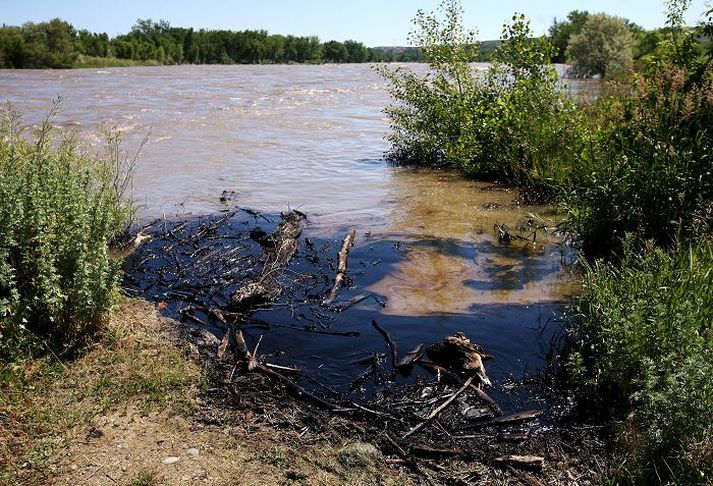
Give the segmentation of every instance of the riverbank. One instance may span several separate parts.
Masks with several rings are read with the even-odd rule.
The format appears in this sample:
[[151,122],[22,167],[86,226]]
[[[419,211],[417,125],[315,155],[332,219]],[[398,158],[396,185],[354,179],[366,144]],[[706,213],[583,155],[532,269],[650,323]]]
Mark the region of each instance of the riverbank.
[[[595,441],[590,429],[572,427],[556,441],[542,439],[542,451],[549,465],[544,474],[490,467],[478,461],[459,459],[417,459],[421,473],[416,473],[370,429],[367,423],[320,412],[307,403],[287,397],[257,377],[242,382],[233,392],[226,388],[215,367],[218,340],[200,331],[177,333],[182,325],[159,316],[154,306],[135,300],[123,300],[105,327],[102,338],[78,360],[62,362],[52,355],[16,368],[2,384],[2,461],[0,484],[56,485],[113,483],[142,485],[201,484],[395,484],[417,484],[428,478],[435,484],[486,484],[520,482],[533,485],[540,479],[552,484],[585,484],[599,473],[591,468],[604,467],[605,457],[587,456],[581,445],[584,435]],[[594,441],[589,452],[598,445]]]
[[208,392],[210,378],[192,343],[178,337],[176,323],[160,317],[152,306],[139,300],[124,300],[109,320],[100,340],[76,361],[62,361],[52,356],[16,366],[0,385],[0,431],[0,485],[86,484],[97,485],[112,483],[139,485],[206,484],[281,484],[292,481],[308,484],[341,484],[354,481],[366,484],[404,484],[408,482],[404,472],[371,456],[372,449],[354,452],[338,440],[316,440],[311,434],[287,429],[271,422],[271,418],[243,410],[208,409],[201,394]]

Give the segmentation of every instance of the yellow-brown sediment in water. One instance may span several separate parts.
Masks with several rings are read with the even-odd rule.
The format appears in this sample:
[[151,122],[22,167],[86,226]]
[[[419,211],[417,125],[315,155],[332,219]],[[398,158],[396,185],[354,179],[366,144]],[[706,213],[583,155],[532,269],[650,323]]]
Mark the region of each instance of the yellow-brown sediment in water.
[[513,231],[533,214],[544,220],[543,224],[554,225],[558,216],[552,207],[517,205],[516,192],[501,186],[467,180],[449,173],[401,171],[395,174],[390,196],[394,206],[391,223],[380,236],[425,242],[409,245],[405,257],[394,270],[368,289],[388,298],[385,313],[399,315],[415,315],[466,313],[475,305],[500,304],[528,304],[562,301],[577,291],[566,271],[543,271],[559,265],[558,239],[538,230],[537,244],[516,240],[506,248],[497,246],[494,224],[505,225]]

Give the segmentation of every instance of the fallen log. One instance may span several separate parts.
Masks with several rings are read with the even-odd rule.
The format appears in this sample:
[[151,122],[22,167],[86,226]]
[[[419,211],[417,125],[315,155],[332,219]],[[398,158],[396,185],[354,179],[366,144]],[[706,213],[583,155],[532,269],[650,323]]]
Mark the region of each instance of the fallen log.
[[334,284],[328,295],[322,300],[322,305],[329,305],[335,299],[342,287],[346,278],[347,262],[350,249],[353,245],[356,233],[356,230],[351,230],[344,238],[341,249],[338,254],[338,266]]
[[288,264],[297,250],[297,241],[302,232],[302,223],[306,216],[298,211],[293,210],[281,215],[282,221],[269,237],[261,243],[263,249],[261,259],[264,263],[259,275],[253,281],[248,283],[232,294],[230,301],[230,308],[235,311],[248,311],[257,306],[267,304],[279,298],[282,292],[282,287],[277,280],[279,274]]
[[540,456],[524,455],[506,455],[498,457],[493,460],[493,464],[500,466],[510,466],[518,468],[528,469],[538,471],[542,470],[544,466],[544,458]]

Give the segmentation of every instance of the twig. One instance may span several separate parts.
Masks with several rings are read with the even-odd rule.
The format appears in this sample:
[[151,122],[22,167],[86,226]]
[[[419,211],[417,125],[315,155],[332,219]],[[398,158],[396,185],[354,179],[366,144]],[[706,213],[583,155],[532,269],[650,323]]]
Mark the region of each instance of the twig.
[[447,408],[453,401],[469,387],[475,378],[475,374],[467,379],[462,387],[453,394],[443,404],[438,407],[423,421],[408,431],[403,437],[404,439],[412,435],[417,432],[421,429],[437,416],[440,412]]
[[391,352],[392,367],[395,368],[397,367],[398,357],[398,347],[392,338],[388,331],[381,326],[376,320],[372,320],[372,324],[380,334],[384,337]]

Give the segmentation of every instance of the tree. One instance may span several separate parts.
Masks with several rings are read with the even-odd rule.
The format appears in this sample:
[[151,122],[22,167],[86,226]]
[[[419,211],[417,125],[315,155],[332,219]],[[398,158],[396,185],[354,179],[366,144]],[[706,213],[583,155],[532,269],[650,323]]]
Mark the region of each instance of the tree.
[[551,63],[551,46],[547,39],[534,37],[529,22],[523,15],[517,14],[504,26],[500,44],[494,53],[491,69],[476,74],[471,64],[480,54],[474,32],[465,28],[461,0],[442,0],[439,11],[429,14],[419,11],[414,20],[414,29],[409,36],[410,43],[421,50],[428,65],[425,73],[402,66],[379,65],[375,69],[388,81],[388,90],[394,101],[385,111],[391,120],[391,133],[387,136],[392,145],[388,157],[399,162],[455,168],[472,176],[510,181],[521,187],[527,187],[527,198],[545,197],[554,175],[548,167],[557,166],[551,159],[560,147],[576,148],[568,134],[573,106],[557,88],[557,74]]
[[345,44],[337,41],[332,40],[323,44],[323,57],[326,61],[330,61],[338,63],[345,62],[349,59],[349,53]]
[[602,13],[590,15],[579,33],[572,36],[567,49],[567,58],[580,73],[587,74],[599,74],[605,77],[615,77],[624,73],[631,68],[633,60],[633,38],[630,30],[625,20]]
[[588,11],[573,10],[567,16],[567,20],[562,22],[555,19],[552,26],[548,29],[552,45],[555,50],[553,57],[553,62],[557,62],[562,63],[566,61],[566,50],[572,35],[579,33],[586,22],[589,15]]
[[347,40],[343,43],[348,53],[348,62],[353,63],[360,63],[368,61],[369,54],[368,49],[360,42],[352,40]]

